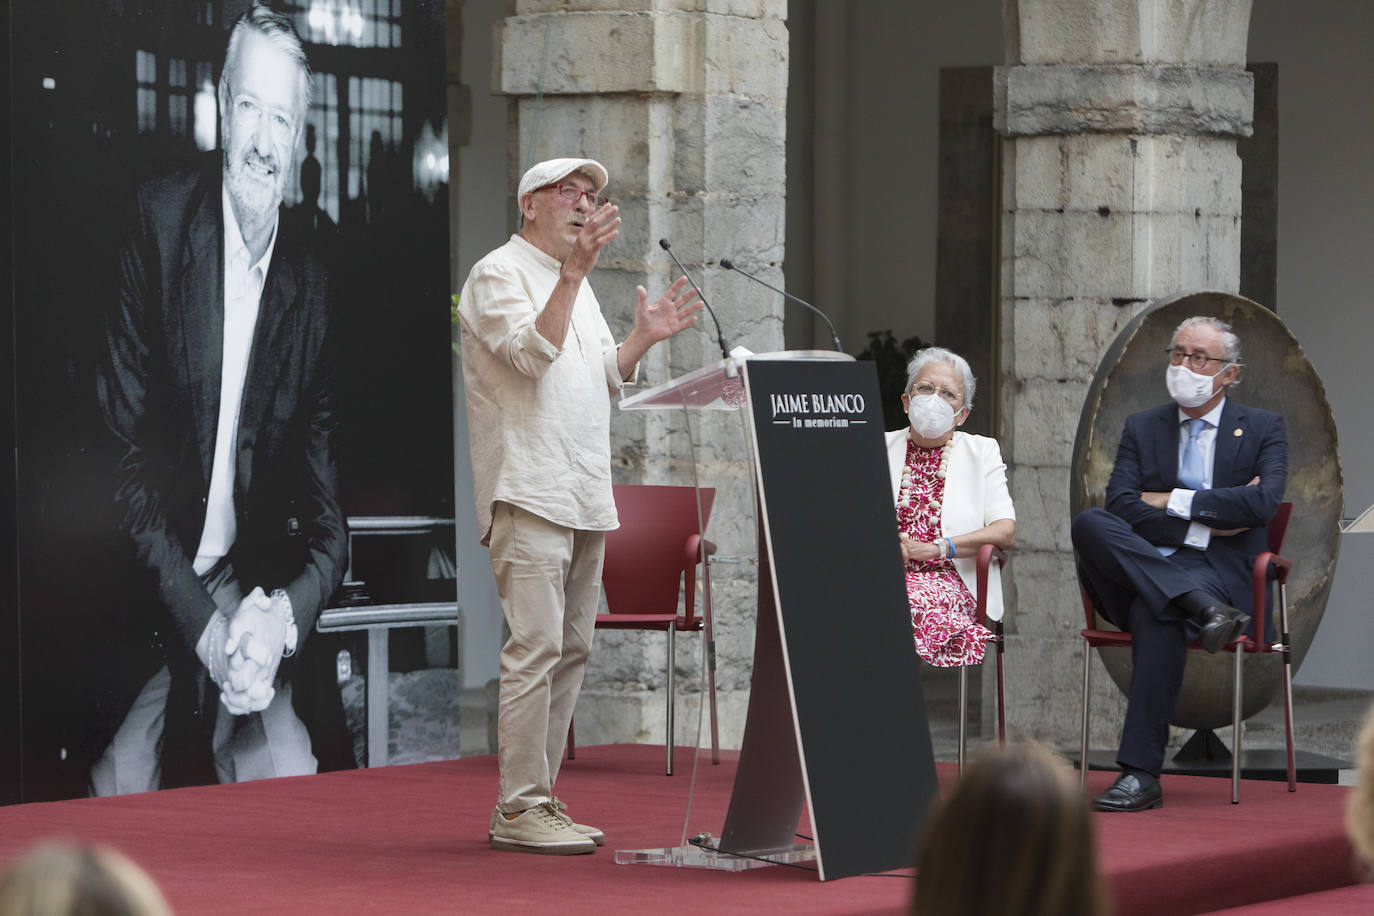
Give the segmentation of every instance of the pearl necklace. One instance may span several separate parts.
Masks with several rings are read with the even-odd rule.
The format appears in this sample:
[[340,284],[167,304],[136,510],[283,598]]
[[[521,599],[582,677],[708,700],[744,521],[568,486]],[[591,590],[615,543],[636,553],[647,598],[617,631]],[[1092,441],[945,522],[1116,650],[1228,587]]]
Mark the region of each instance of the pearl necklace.
[[[912,497],[912,469],[910,464],[904,462],[901,479],[898,501],[898,506],[904,508],[910,508]],[[936,476],[942,479],[947,477],[950,451],[952,447],[952,438],[941,445],[941,454]],[[940,500],[932,499],[929,506],[936,511],[940,511]]]

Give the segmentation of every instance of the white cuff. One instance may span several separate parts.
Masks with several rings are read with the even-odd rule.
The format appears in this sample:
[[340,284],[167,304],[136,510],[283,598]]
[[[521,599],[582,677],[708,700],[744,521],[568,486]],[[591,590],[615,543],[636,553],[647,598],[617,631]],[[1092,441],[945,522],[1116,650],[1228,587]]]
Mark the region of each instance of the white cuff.
[[1166,510],[1169,515],[1186,519],[1191,519],[1191,508],[1195,491],[1181,488],[1176,488],[1171,491]]
[[1205,550],[1209,547],[1212,528],[1199,522],[1191,522],[1184,540],[1184,546],[1200,550]]

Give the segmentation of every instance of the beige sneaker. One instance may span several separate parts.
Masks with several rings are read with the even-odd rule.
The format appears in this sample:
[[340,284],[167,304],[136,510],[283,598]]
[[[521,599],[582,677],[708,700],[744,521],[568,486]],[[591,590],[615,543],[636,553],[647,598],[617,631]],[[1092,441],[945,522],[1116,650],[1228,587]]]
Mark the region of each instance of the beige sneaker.
[[605,836],[601,829],[593,826],[576,823],[567,815],[568,806],[556,797],[552,797],[552,803],[556,809],[570,824],[574,830],[593,841],[598,847],[605,843]]
[[550,855],[570,855],[595,852],[596,844],[573,828],[570,820],[558,812],[551,801],[523,811],[512,820],[494,810],[490,824],[489,839],[492,849]]

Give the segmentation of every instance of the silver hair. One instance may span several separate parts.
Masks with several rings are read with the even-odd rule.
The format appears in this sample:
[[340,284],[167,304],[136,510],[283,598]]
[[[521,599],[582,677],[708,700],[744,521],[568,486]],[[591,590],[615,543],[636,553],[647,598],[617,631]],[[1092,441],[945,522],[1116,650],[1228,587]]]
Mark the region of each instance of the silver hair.
[[908,363],[905,393],[909,395],[919,374],[926,366],[936,362],[942,362],[953,366],[963,376],[964,398],[960,409],[972,407],[976,385],[969,363],[961,356],[948,349],[940,347],[927,347],[918,351]]
[[[1179,335],[1187,328],[1203,325],[1211,328],[1220,334],[1223,347],[1223,356],[1229,363],[1239,367],[1242,363],[1242,357],[1239,339],[1232,329],[1231,325],[1221,319],[1210,316],[1193,316],[1183,321],[1176,329],[1170,341],[1170,349],[1173,349]],[[1240,380],[1238,375],[1227,387],[1237,386]]]
[[289,17],[259,4],[255,3],[234,24],[228,41],[219,84],[221,103],[226,109],[232,94],[232,77],[235,73],[244,34],[251,31],[262,36],[297,65],[302,73],[298,91],[299,119],[297,126],[297,140],[302,133],[309,111],[312,89],[311,71],[303,44]]

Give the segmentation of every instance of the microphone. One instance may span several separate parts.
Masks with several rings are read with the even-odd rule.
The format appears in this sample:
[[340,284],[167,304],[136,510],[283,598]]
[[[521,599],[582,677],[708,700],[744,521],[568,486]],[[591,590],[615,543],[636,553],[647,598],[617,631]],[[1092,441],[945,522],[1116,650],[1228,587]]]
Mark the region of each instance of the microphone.
[[715,314],[700,289],[672,250],[668,238],[660,238],[659,244],[670,256],[695,291],[711,317],[717,332],[717,339],[724,359],[728,361],[732,359],[728,345]]
[[818,315],[824,320],[830,331],[834,350],[838,352],[843,352],[841,344],[832,322],[824,312],[802,299],[770,284],[740,268],[727,258],[722,258],[719,263],[725,270],[733,270],[741,274],[790,300],[803,306]]

